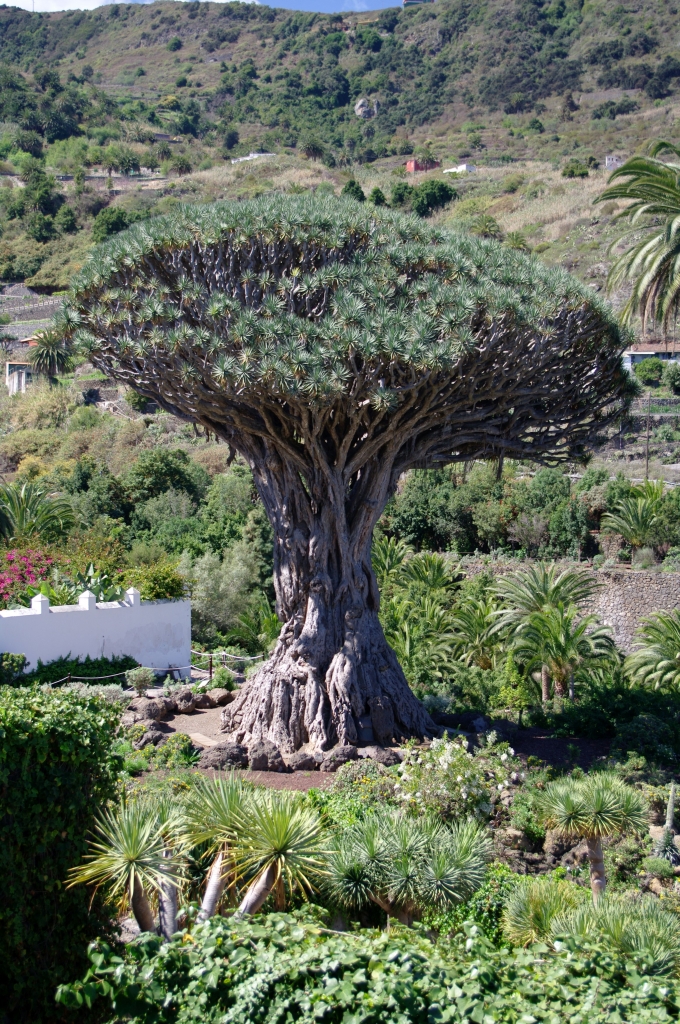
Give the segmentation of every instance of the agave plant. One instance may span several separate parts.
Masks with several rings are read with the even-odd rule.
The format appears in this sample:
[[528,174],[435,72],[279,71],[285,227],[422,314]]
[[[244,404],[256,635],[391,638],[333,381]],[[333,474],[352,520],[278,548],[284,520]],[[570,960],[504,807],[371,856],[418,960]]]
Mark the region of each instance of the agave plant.
[[[176,887],[179,883],[181,863],[173,853],[168,853],[168,837],[175,827],[178,817],[162,816],[158,808],[147,802],[135,800],[123,803],[101,814],[95,827],[95,836],[89,843],[89,852],[82,863],[69,871],[69,886],[84,884],[104,885],[112,897],[128,899],[134,916],[141,931],[153,932],[157,927],[148,894],[154,891],[165,895],[169,886]],[[173,921],[166,916],[166,926]]]
[[676,609],[670,612],[661,611],[643,619],[636,632],[637,647],[625,661],[626,672],[639,683],[651,687],[656,690],[678,690],[680,686],[680,611]]
[[546,826],[565,836],[583,838],[586,843],[590,868],[590,880],[593,902],[597,901],[605,892],[606,880],[601,839],[627,832],[642,833],[647,829],[647,816],[645,804],[640,794],[611,773],[601,772],[576,780],[571,778],[552,782],[540,797],[539,809]]
[[[636,156],[627,161],[611,175],[608,187],[595,201],[625,200],[628,205],[619,216],[629,218],[633,229],[638,231],[645,218],[652,218],[651,226],[642,239],[614,260],[608,278],[608,289],[612,290],[632,281],[632,291],[623,311],[624,322],[630,322],[636,314],[641,317],[644,330],[649,320],[661,323],[666,332],[677,316],[680,292],[680,164],[657,159],[663,153],[680,158],[680,148],[662,139],[650,144],[649,156]],[[659,229],[657,218],[663,223]]]
[[39,538],[46,541],[55,539],[68,531],[76,523],[72,506],[66,499],[50,495],[42,488],[32,483],[25,483],[20,486],[16,484],[0,484],[0,534],[8,541],[14,543]]
[[325,862],[330,850],[327,834],[317,813],[289,794],[269,790],[255,793],[238,816],[238,843],[235,862],[239,877],[250,883],[237,912],[239,916],[255,914],[274,890],[276,910],[284,910],[286,901],[286,885],[290,893],[299,888],[305,898],[312,892],[325,872]]
[[566,936],[577,939],[600,939],[610,953],[616,953],[628,959],[637,959],[646,973],[654,975],[678,975],[680,971],[680,920],[677,914],[664,908],[657,898],[649,896],[636,899],[610,896],[594,905],[587,905],[554,916],[551,925],[552,940]]
[[348,909],[357,910],[371,901],[381,907],[389,917],[409,925],[427,909],[444,909],[468,898],[483,882],[487,862],[491,853],[491,843],[487,830],[472,820],[448,826],[429,820],[416,820],[393,810],[373,814],[341,834],[337,848],[329,860],[329,871],[326,887],[332,899]]
[[551,935],[554,920],[583,903],[583,890],[568,881],[549,876],[523,877],[510,894],[504,907],[502,923],[504,935],[515,945],[528,945],[534,942],[543,941]]
[[214,915],[226,888],[232,888],[236,883],[236,873],[234,864],[235,850],[244,808],[251,796],[251,790],[235,773],[209,780],[201,779],[195,787],[186,808],[187,824],[187,834],[194,845],[207,843],[212,860],[197,920],[204,920]]

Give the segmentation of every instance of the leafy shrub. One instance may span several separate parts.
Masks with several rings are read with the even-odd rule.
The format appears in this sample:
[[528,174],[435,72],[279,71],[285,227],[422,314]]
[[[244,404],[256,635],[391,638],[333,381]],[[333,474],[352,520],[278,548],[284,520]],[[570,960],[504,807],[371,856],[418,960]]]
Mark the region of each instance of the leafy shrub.
[[381,189],[376,186],[371,191],[368,197],[369,202],[376,206],[385,206],[387,201],[385,196]]
[[672,864],[668,860],[653,856],[644,859],[642,863],[644,869],[647,873],[660,878],[670,878],[674,877],[674,872]]
[[171,52],[177,51],[182,48],[182,40],[176,36],[171,38],[167,44],[167,49]]
[[136,667],[137,663],[135,659],[130,656],[115,656],[111,658],[103,658],[91,659],[88,654],[82,661],[80,657],[72,658],[68,655],[44,664],[39,660],[36,668],[22,678],[22,682],[26,685],[35,684],[46,684],[53,683],[70,675],[91,678],[118,675],[122,678],[127,669]]
[[139,696],[143,695],[146,690],[154,686],[156,679],[155,673],[151,668],[143,667],[136,667],[125,672],[125,678],[128,685],[134,689]]
[[59,990],[58,1000],[67,1007],[91,1006],[100,996],[111,1001],[114,1019],[132,1018],[136,1024],[176,1024],[194,1019],[248,1022],[255,1024],[285,1020],[343,1022],[418,1024],[427,1021],[572,1021],[576,1024],[653,1023],[674,1019],[678,1009],[678,985],[665,977],[662,986],[645,977],[644,956],[612,956],[607,947],[583,940],[567,940],[558,952],[546,955],[545,945],[534,950],[495,950],[472,923],[448,945],[445,960],[436,946],[412,930],[331,932],[299,914],[269,914],[267,921],[214,918],[194,929],[189,942],[180,936],[169,943],[149,934],[130,945],[122,963],[111,948],[100,942],[90,950],[91,967],[84,981]]
[[122,209],[113,207],[109,207],[100,211],[96,216],[94,221],[92,233],[93,239],[96,243],[101,243],[107,238],[125,229],[129,226],[129,219],[127,213]]
[[485,880],[478,890],[463,904],[445,912],[425,914],[423,920],[427,927],[433,929],[442,937],[463,932],[465,922],[472,921],[481,928],[486,938],[496,946],[503,944],[502,920],[504,909],[508,899],[521,878],[504,864],[495,864],[488,869]]
[[578,160],[573,157],[565,166],[561,172],[563,177],[571,179],[576,178],[584,178],[588,176],[589,172],[588,167]]
[[644,384],[653,385],[657,385],[661,380],[664,369],[664,362],[660,359],[656,357],[647,357],[634,365],[634,371],[637,378]]
[[466,740],[434,739],[428,751],[409,746],[404,760],[398,768],[399,778],[396,787],[396,798],[413,813],[419,814],[431,809],[445,818],[456,818],[469,815],[484,816],[490,811],[490,787],[495,786],[498,790],[506,788],[508,773],[522,765],[512,760],[513,754],[506,744],[496,746],[492,744],[473,755],[467,749]]
[[640,714],[624,725],[620,727],[612,746],[612,753],[619,753],[624,756],[633,752],[649,759],[664,763],[673,762],[676,758],[675,748],[678,744],[678,730],[669,723],[653,714]]
[[411,207],[414,213],[422,217],[426,216],[457,198],[457,191],[445,181],[432,179],[424,182],[414,189],[411,198]]
[[359,202],[364,202],[366,197],[360,185],[352,177],[344,186],[341,192],[341,195],[355,200]]
[[236,686],[234,674],[226,666],[220,665],[214,670],[211,684],[213,688],[222,688],[231,691],[235,690]]
[[83,971],[87,941],[110,932],[110,920],[100,895],[63,888],[68,870],[79,862],[86,850],[87,833],[94,821],[94,812],[115,794],[118,763],[112,754],[112,742],[119,718],[119,709],[98,697],[86,697],[60,690],[46,692],[36,688],[0,689],[0,900],[3,927],[0,931],[0,1001],[9,1020],[34,1024],[54,1017],[54,987],[60,982],[70,981]]
[[18,683],[23,673],[26,663],[26,656],[22,654],[4,653],[0,653],[0,685],[14,685]]
[[123,574],[123,584],[126,589],[132,587],[138,590],[142,599],[152,601],[166,599],[180,599],[184,597],[186,589],[186,583],[184,577],[179,573],[176,563],[161,562],[150,565],[139,566],[128,570]]
[[680,394],[680,364],[675,361],[667,361],[664,365],[662,377],[663,384],[675,394]]

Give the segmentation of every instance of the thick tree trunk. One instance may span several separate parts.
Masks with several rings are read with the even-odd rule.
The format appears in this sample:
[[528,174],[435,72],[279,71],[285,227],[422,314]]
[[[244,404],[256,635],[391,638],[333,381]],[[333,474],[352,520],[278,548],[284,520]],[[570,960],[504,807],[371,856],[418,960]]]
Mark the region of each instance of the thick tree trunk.
[[606,879],[603,855],[602,844],[600,838],[586,840],[589,862],[591,892],[592,892],[593,901],[597,902],[600,897],[604,894],[606,886]]
[[349,527],[343,492],[337,493],[329,486],[324,499],[314,502],[295,474],[279,469],[284,479],[259,476],[255,465],[255,477],[275,533],[274,577],[277,595],[277,610],[284,624],[272,657],[222,712],[222,730],[238,743],[268,738],[287,754],[303,748],[316,751],[357,743],[360,717],[371,716],[375,743],[383,745],[408,738],[438,735],[437,728],[409,688],[396,656],[386,641],[378,618],[379,594],[370,559],[372,532],[388,494],[388,480],[378,498],[362,502]]
[[551,683],[549,670],[547,666],[544,664],[541,668],[541,680],[542,702],[547,703],[550,699],[550,683]]
[[131,897],[131,907],[136,921],[139,927],[141,932],[155,932],[156,928],[154,916],[148,899],[139,876],[135,874],[132,896]]

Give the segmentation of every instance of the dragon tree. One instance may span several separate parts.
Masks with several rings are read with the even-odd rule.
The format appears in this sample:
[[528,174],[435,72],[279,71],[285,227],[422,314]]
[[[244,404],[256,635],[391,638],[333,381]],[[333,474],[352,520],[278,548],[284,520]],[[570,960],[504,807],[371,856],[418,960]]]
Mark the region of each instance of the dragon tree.
[[373,530],[401,475],[411,468],[438,467],[453,461],[508,458],[557,463],[582,456],[593,439],[625,407],[629,385],[619,357],[626,341],[610,309],[573,278],[501,245],[439,230],[426,222],[331,197],[281,196],[244,203],[184,207],[170,217],[140,223],[96,250],[80,274],[57,322],[62,335],[85,349],[94,365],[180,418],[203,425],[246,459],[275,534],[274,574],[281,633],[272,655],[228,708],[227,732],[239,742],[268,737],[285,752],[356,743],[359,716],[372,713],[394,718],[394,738],[431,735],[436,728],[410,689],[378,622],[379,593],[370,558]]

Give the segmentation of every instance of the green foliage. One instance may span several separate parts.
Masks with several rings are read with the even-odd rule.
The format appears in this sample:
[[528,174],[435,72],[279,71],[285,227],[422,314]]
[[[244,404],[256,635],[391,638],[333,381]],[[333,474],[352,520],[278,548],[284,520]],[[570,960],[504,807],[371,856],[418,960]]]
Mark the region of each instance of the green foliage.
[[[300,913],[293,915],[270,915],[266,922],[215,918],[195,928],[189,942],[179,937],[169,944],[148,936],[131,945],[122,964],[111,948],[101,943],[90,950],[91,967],[84,982],[60,989],[59,1000],[67,1006],[88,1006],[101,997],[110,1001],[115,1017],[126,1016],[137,1024],[176,1024],[200,1016],[203,1021],[212,1017],[263,1024],[292,1014],[303,1024],[311,1024],[322,1015],[337,1022],[359,1014],[366,1024],[398,1019],[403,1024],[419,1024],[431,1018],[455,1022],[493,1020],[519,1021],[568,1019],[576,1024],[612,1024],[612,1001],[621,1024],[661,1024],[676,1017],[678,994],[674,981],[665,977],[661,986],[647,976],[645,954],[611,955],[604,945],[587,939],[568,940],[560,950],[547,955],[545,946],[509,953],[495,950],[472,925],[466,925],[466,934],[450,943],[444,958],[438,947],[411,930],[332,932]],[[626,963],[635,963],[635,971],[626,970]]]
[[175,52],[182,48],[182,40],[176,36],[171,38],[167,44],[167,49],[171,52]]
[[375,206],[384,206],[387,202],[385,195],[379,187],[374,187],[368,197],[368,201]]
[[423,218],[435,211],[447,205],[458,197],[455,189],[445,181],[431,179],[423,182],[413,190],[410,201],[412,211]]
[[94,242],[98,243],[102,242],[107,238],[117,233],[126,229],[129,225],[129,219],[125,210],[117,207],[107,207],[102,210],[96,215],[93,226],[92,234]]
[[125,672],[125,679],[127,684],[135,690],[138,696],[142,696],[146,690],[153,686],[156,680],[156,676],[152,669],[145,667],[135,667]]
[[129,656],[115,656],[111,658],[104,657],[92,659],[87,655],[83,660],[79,657],[73,658],[68,655],[44,664],[39,659],[35,669],[26,674],[21,680],[25,685],[40,684],[49,684],[64,679],[69,676],[90,678],[120,675],[121,680],[126,671],[136,667],[137,663],[135,659]]
[[360,185],[352,178],[350,178],[343,187],[341,194],[346,197],[362,203],[365,201],[365,195]]
[[0,792],[0,901],[3,923],[0,939],[0,1000],[13,1021],[34,1023],[54,1018],[54,991],[56,984],[74,979],[83,969],[85,944],[97,936],[106,936],[112,926],[100,895],[64,889],[67,871],[79,861],[86,848],[86,839],[96,809],[114,796],[118,764],[111,751],[120,709],[98,697],[89,697],[63,691],[2,687],[0,691]]
[[664,361],[656,357],[648,357],[634,364],[634,372],[636,376],[643,384],[652,385],[658,385],[661,380],[665,366]]
[[651,856],[644,859],[642,863],[643,868],[647,873],[656,877],[668,879],[674,877],[673,865],[667,859],[655,856]]
[[513,944],[524,945],[543,940],[550,937],[554,919],[582,905],[584,901],[584,892],[571,882],[548,876],[520,879],[511,893],[504,909],[502,926],[504,934]]
[[588,167],[576,158],[571,158],[563,168],[561,173],[563,177],[571,179],[588,177],[589,173]]
[[171,488],[177,491],[185,491],[194,500],[203,497],[210,483],[210,479],[206,471],[196,463],[191,461],[186,452],[181,449],[170,450],[161,448],[156,448],[148,451],[143,451],[126,475],[125,482],[131,502],[137,504],[159,496]]
[[490,810],[490,786],[502,790],[510,772],[520,767],[505,744],[485,748],[475,756],[467,750],[466,740],[434,739],[428,751],[409,747],[406,757],[398,768],[397,799],[414,814],[422,814],[426,809],[434,812],[446,819],[455,819],[468,815],[485,816]]
[[487,939],[495,946],[500,946],[503,942],[502,922],[504,909],[509,897],[520,881],[520,877],[503,864],[492,864],[487,870],[486,876],[482,884],[473,895],[461,905],[443,912],[426,912],[422,918],[425,925],[439,933],[440,940],[455,933],[463,933],[465,929],[465,922],[472,922],[480,928]]
[[675,394],[680,394],[680,365],[675,361],[665,361],[662,377],[663,384]]
[[26,656],[22,654],[0,653],[0,686],[15,685],[21,680],[26,664]]
[[661,219],[661,227],[646,228],[641,239],[614,260],[608,278],[608,288],[612,289],[632,281],[631,294],[622,312],[624,321],[629,323],[635,315],[640,315],[644,327],[649,320],[661,323],[666,332],[677,316],[678,304],[677,258],[680,233],[678,226],[678,213],[680,209],[680,192],[674,165],[657,158],[664,152],[676,158],[680,152],[673,143],[657,140],[649,145],[649,156],[634,156],[612,174],[609,187],[598,197],[598,202],[621,199],[626,201],[625,215],[636,226],[642,218],[651,217],[647,224],[654,225]]
[[67,500],[50,496],[39,486],[29,483],[20,486],[16,484],[8,484],[0,485],[0,533],[7,541],[23,543],[38,540],[51,540],[64,535],[74,524],[73,509]]
[[139,591],[142,600],[153,601],[167,599],[182,599],[186,592],[186,581],[179,571],[176,563],[160,562],[149,565],[143,565],[125,571],[123,575],[123,585],[126,589],[133,587]]

